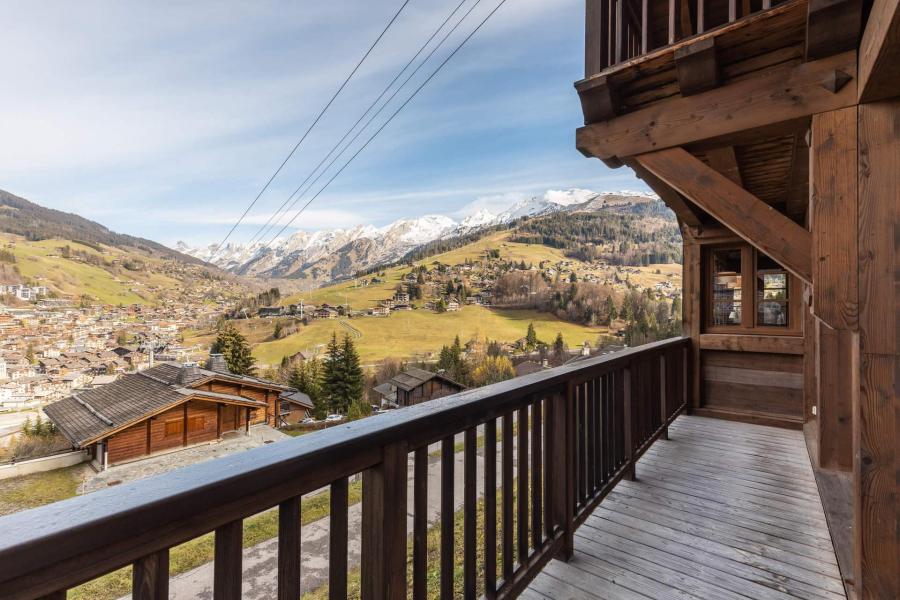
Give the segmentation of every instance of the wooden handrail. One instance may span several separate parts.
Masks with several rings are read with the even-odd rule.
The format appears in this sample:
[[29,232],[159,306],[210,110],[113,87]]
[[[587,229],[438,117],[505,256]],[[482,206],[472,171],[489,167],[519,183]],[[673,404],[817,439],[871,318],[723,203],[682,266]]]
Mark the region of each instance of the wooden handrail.
[[[674,379],[663,394],[659,389],[670,380],[660,372],[683,373],[682,362],[688,359],[686,338],[674,338],[491,385],[119,486],[0,518],[0,597],[14,599],[50,596],[132,563],[136,565],[135,582],[148,598],[164,597],[161,563],[171,547],[216,530],[216,598],[239,597],[240,532],[242,519],[277,506],[281,508],[279,546],[286,555],[279,560],[280,596],[293,598],[299,576],[299,496],[331,485],[336,534],[346,534],[347,477],[363,472],[362,581],[364,598],[406,598],[407,534],[414,533],[414,553],[425,553],[424,484],[419,478],[427,476],[427,445],[444,440],[444,468],[452,474],[455,435],[465,433],[465,515],[473,519],[475,430],[484,424],[487,449],[502,449],[502,522],[512,523],[512,511],[518,511],[517,542],[508,526],[497,532],[493,523],[484,530],[502,534],[503,573],[484,572],[488,598],[515,597],[555,553],[570,554],[573,530],[633,461],[662,431],[684,405],[684,386]],[[619,383],[623,373],[645,363],[654,383],[621,398]],[[408,453],[414,452],[414,532],[406,532]],[[442,501],[444,525],[453,524],[452,479],[446,478],[442,487],[449,488],[449,500]],[[622,409],[629,404],[641,420],[621,436]],[[337,589],[346,584],[347,563],[335,555],[336,565]],[[466,558],[465,595],[472,595],[475,572]],[[494,469],[484,480],[494,486],[486,499],[497,495]],[[464,529],[464,545],[471,553],[473,529]],[[498,445],[496,419],[503,417],[502,439]],[[486,546],[486,555],[496,554],[496,539]],[[543,457],[528,462],[529,448]],[[452,555],[441,561],[452,572]],[[331,541],[337,552],[343,551],[338,539]],[[513,473],[514,451],[520,465]],[[414,556],[414,564],[423,565],[422,556]],[[516,415],[519,435],[512,432]],[[520,498],[512,502],[514,486]]]

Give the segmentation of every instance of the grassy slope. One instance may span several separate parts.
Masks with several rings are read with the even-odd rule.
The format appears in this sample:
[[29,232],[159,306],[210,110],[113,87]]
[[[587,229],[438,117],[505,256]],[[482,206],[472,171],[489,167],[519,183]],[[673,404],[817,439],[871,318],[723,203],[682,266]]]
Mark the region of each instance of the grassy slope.
[[[24,278],[47,286],[62,294],[77,296],[84,294],[97,298],[100,302],[112,305],[137,303],[144,304],[154,304],[158,299],[157,295],[145,287],[152,286],[168,289],[181,285],[177,281],[163,275],[141,271],[136,272],[119,269],[120,275],[104,268],[64,258],[58,255],[57,248],[66,245],[97,255],[96,251],[87,246],[63,240],[26,241],[8,234],[0,234],[0,243],[5,245],[14,238],[15,244],[14,252],[17,258],[17,265]],[[104,260],[131,258],[148,262],[155,260],[136,253],[132,254],[115,248],[107,248],[108,253],[103,255]]]
[[81,466],[75,466],[57,470],[12,478],[0,481],[0,515],[9,514],[58,501],[75,496],[79,481],[78,472]]

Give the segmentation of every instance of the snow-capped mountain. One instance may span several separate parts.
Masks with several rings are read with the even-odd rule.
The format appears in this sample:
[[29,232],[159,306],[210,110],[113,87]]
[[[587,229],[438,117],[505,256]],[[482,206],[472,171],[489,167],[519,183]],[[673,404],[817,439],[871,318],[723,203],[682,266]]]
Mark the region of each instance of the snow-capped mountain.
[[595,192],[583,189],[549,190],[544,195],[520,200],[497,214],[483,208],[458,222],[446,216],[428,215],[411,219],[402,219],[380,228],[369,225],[363,225],[348,229],[325,230],[313,232],[299,231],[287,237],[280,238],[270,245],[263,241],[244,245],[229,243],[217,251],[214,245],[203,247],[191,247],[181,241],[175,246],[178,251],[206,260],[213,256],[213,263],[221,268],[243,275],[274,277],[311,277],[316,280],[330,280],[351,276],[359,270],[398,260],[411,250],[432,241],[475,232],[488,227],[503,225],[524,217],[533,217],[561,211],[593,211],[623,205],[657,200],[656,196],[645,192]]

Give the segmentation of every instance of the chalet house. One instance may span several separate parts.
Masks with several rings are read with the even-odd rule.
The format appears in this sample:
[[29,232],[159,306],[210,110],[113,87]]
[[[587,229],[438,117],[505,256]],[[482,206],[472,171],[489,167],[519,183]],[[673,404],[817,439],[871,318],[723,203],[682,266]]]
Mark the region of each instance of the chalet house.
[[306,394],[302,392],[294,390],[282,392],[279,398],[280,405],[279,418],[279,426],[294,424],[299,422],[308,417],[311,417],[314,406],[310,397]]
[[339,313],[338,310],[328,305],[322,305],[314,311],[314,317],[322,319],[335,319],[339,317]]
[[417,404],[459,392],[465,389],[465,387],[441,373],[435,373],[414,367],[410,367],[384,384],[376,387],[375,391],[381,394],[384,403],[402,407]]
[[460,303],[455,297],[451,297],[446,300],[446,310],[449,312],[455,312],[460,310]]
[[278,401],[283,393],[293,391],[286,387],[258,378],[232,374],[221,366],[214,355],[206,365],[211,368],[164,363],[135,374],[126,375],[107,385],[92,389],[75,391],[71,396],[47,406],[44,410],[48,417],[71,442],[74,448],[88,450],[99,468],[140,458],[159,452],[216,440],[229,431],[249,430],[251,424],[265,423],[273,427],[278,426],[281,407]]

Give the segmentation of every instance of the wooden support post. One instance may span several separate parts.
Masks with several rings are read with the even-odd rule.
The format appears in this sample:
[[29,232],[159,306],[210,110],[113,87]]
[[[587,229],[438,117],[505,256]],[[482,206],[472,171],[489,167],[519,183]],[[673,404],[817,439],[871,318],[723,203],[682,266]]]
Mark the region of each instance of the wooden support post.
[[606,23],[604,5],[610,0],[586,0],[585,23],[585,78],[589,78],[603,70],[608,64],[607,47],[605,37],[607,28],[603,27]]
[[297,496],[284,501],[279,505],[278,550],[278,600],[295,600],[301,596],[301,497]]
[[407,479],[407,448],[405,442],[398,442],[384,447],[382,463],[363,472],[362,526],[361,599],[366,600],[406,600],[406,551]]
[[183,430],[182,435],[183,439],[182,441],[185,448],[188,444],[188,402],[185,402],[183,406]]
[[222,406],[219,402],[216,405],[216,424],[217,438],[222,438]]
[[900,0],[874,0],[859,49],[859,86],[858,93],[860,102],[872,102],[900,95]]
[[245,417],[246,417],[245,426],[245,432],[248,436],[249,434],[250,419],[251,413],[251,409],[247,406]]
[[674,58],[680,93],[684,97],[694,95],[718,87],[720,79],[715,42],[715,38],[710,37],[676,49]]
[[809,0],[807,16],[806,49],[806,60],[810,61],[819,59],[856,48],[859,41],[862,24],[862,12],[863,4],[862,0]]
[[552,404],[551,416],[552,452],[551,472],[552,486],[553,521],[562,533],[564,538],[563,547],[558,558],[565,561],[570,560],[574,553],[573,541],[574,499],[574,488],[569,488],[574,482],[574,468],[570,473],[570,453],[571,440],[568,435],[569,407],[569,395],[567,391],[553,395],[548,401]]
[[169,550],[162,550],[142,558],[134,563],[132,579],[132,599],[137,600],[164,600],[168,599],[169,575]]
[[625,0],[615,0],[615,29],[616,33],[615,44],[615,63],[617,64],[623,61],[627,57],[626,41],[627,43],[624,18],[624,6]]
[[854,411],[854,483],[855,589],[859,598],[900,598],[900,535],[898,529],[900,510],[897,475],[900,470],[900,414],[897,389],[900,384],[900,267],[900,201],[900,125],[900,98],[860,106],[858,125],[859,139],[859,277],[860,395]]

